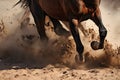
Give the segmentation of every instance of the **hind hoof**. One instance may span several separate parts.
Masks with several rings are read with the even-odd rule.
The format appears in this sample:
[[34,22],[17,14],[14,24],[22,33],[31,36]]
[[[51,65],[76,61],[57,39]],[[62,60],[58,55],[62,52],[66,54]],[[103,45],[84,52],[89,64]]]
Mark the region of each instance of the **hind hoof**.
[[99,42],[95,41],[93,41],[92,43],[91,41],[91,46],[93,50],[98,50],[99,48]]
[[70,36],[71,35],[69,31],[68,31],[63,28],[57,28],[55,31],[56,34],[60,36]]

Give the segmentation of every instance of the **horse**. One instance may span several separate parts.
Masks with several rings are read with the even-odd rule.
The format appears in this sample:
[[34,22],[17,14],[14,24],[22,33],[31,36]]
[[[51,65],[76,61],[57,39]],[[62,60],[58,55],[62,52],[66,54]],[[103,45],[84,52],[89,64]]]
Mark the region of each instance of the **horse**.
[[79,60],[82,61],[83,61],[83,55],[84,47],[81,41],[78,29],[78,27],[77,27],[80,22],[90,19],[91,20],[98,26],[99,30],[99,34],[100,38],[99,42],[97,41],[92,41],[91,44],[92,49],[96,50],[105,48],[104,47],[104,41],[107,34],[107,30],[104,25],[102,21],[100,8],[99,8],[101,0],[21,0],[17,3],[19,3],[21,2],[23,6],[25,6],[29,7],[30,11],[31,12],[35,22],[41,40],[48,40],[48,38],[45,32],[45,26],[44,28],[45,20],[45,16],[49,16],[55,28],[57,27],[61,27],[62,26],[58,20],[65,21],[67,21],[69,24],[69,28],[72,35],[74,39],[76,45],[76,49],[79,54]]

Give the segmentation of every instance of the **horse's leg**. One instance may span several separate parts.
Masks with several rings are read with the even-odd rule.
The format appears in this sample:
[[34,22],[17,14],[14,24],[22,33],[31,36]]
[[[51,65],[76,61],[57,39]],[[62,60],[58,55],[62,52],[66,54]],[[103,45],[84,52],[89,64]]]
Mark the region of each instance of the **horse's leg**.
[[54,30],[56,34],[61,36],[61,35],[65,36],[63,35],[67,36],[70,36],[70,32],[64,29],[61,24],[58,20],[51,17],[50,18],[53,24],[54,28]]
[[36,2],[37,1],[33,1],[29,7],[34,19],[37,29],[38,32],[40,36],[41,41],[42,40],[48,40],[48,38],[45,32],[45,26],[44,28],[45,20],[45,15],[44,11],[42,11],[40,7]]
[[70,26],[70,30],[74,39],[74,40],[76,44],[76,50],[78,51],[79,55],[80,61],[83,61],[83,53],[82,55],[84,48],[84,47],[80,39],[80,37],[77,25],[78,25],[78,21],[73,19],[69,21]]
[[93,17],[91,18],[99,28],[100,42],[94,41],[91,43],[91,46],[94,50],[101,49],[104,47],[104,40],[107,34],[107,31],[103,24],[101,17],[101,14],[99,8],[95,13]]

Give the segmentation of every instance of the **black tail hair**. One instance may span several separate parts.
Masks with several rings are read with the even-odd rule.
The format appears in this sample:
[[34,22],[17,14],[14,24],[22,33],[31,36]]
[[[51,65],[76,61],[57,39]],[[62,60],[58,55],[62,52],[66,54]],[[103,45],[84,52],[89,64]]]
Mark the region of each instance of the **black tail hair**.
[[12,7],[14,7],[20,3],[21,3],[21,7],[25,8],[29,6],[30,6],[31,2],[31,0],[20,0]]

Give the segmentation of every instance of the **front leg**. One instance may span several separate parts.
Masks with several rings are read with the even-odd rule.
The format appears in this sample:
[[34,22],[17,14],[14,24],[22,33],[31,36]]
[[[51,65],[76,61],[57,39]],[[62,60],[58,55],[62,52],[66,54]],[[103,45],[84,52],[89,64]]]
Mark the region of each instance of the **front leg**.
[[104,40],[107,34],[107,31],[103,24],[101,17],[100,9],[98,8],[91,18],[93,21],[94,23],[95,21],[95,23],[99,28],[100,42],[94,41],[91,43],[91,47],[95,50],[102,49],[104,46]]
[[83,53],[82,55],[84,48],[80,39],[80,37],[77,25],[78,25],[78,21],[73,19],[72,18],[69,22],[70,26],[70,30],[74,39],[76,45],[76,49],[78,52],[79,53],[79,57],[80,61],[83,61]]

